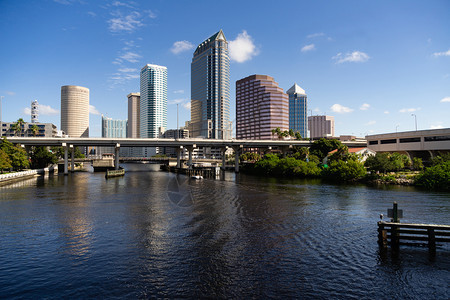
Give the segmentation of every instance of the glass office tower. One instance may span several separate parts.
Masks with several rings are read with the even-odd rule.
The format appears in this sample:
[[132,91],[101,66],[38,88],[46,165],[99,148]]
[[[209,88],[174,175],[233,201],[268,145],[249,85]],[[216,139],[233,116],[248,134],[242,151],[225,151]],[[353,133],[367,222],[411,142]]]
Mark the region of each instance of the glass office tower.
[[307,96],[305,92],[301,87],[294,83],[294,85],[286,92],[289,97],[289,129],[293,129],[295,132],[299,132],[303,138],[307,137],[308,128],[307,126],[308,122],[307,117]]
[[191,137],[202,137],[214,139],[227,139],[231,138],[230,106],[230,67],[228,51],[228,43],[221,29],[220,31],[208,38],[197,47],[194,53],[191,65],[191,120],[190,131]]

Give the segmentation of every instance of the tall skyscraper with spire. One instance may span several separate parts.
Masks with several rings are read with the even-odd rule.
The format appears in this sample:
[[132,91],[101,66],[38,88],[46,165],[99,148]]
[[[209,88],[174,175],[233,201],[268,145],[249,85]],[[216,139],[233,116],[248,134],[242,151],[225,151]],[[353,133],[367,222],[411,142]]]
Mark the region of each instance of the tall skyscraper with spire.
[[191,66],[191,122],[190,129],[192,138],[202,136],[206,138],[217,139],[227,139],[231,138],[230,106],[230,65],[228,51],[228,43],[222,30],[216,33],[198,45],[193,55]]
[[[159,138],[160,129],[166,130],[167,126],[167,68],[163,66],[148,64],[141,69],[140,76],[140,138]],[[153,148],[149,148],[147,153],[144,153],[144,156],[150,156],[158,153],[158,149]]]
[[299,132],[303,138],[306,138],[308,129],[307,124],[308,124],[307,115],[307,96],[305,90],[303,89],[295,83],[286,93],[287,93],[289,97],[289,129],[293,129],[295,132]]

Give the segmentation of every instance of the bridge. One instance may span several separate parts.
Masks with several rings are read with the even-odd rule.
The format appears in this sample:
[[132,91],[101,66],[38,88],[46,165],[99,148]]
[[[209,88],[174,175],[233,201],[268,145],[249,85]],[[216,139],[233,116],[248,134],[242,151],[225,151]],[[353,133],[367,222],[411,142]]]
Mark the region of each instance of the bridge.
[[[49,138],[45,137],[8,137],[9,141],[15,144],[19,144],[25,146],[60,146],[64,147],[64,174],[68,174],[68,151],[70,147],[73,154],[74,147],[85,146],[92,146],[115,147],[115,168],[117,169],[119,165],[119,151],[120,147],[172,147],[177,149],[177,167],[181,167],[181,153],[184,147],[189,153],[188,165],[192,167],[192,157],[193,149],[200,147],[213,147],[222,149],[222,165],[225,166],[225,152],[228,148],[232,148],[235,153],[235,171],[239,173],[239,156],[241,149],[247,148],[271,149],[276,148],[284,152],[295,146],[308,147],[312,146],[312,141],[306,140],[241,140],[231,139],[229,140],[188,138],[188,139],[145,138],[59,138],[53,137]],[[355,147],[365,147],[367,142],[355,141],[341,142],[350,148]],[[72,168],[74,165],[74,159],[72,154]]]
[[413,131],[391,133],[366,136],[368,147],[372,150],[378,152],[396,152],[403,153],[409,156],[410,158],[417,157],[427,160],[441,153],[446,153],[450,152],[450,128],[445,128],[441,129],[437,129]]

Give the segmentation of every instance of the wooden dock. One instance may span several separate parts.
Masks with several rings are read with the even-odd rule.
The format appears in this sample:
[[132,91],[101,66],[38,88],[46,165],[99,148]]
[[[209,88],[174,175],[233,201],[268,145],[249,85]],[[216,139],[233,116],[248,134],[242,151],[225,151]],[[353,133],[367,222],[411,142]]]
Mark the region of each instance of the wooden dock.
[[420,224],[389,222],[378,221],[378,242],[381,247],[387,247],[388,245],[392,247],[398,247],[399,245],[422,244],[427,244],[431,251],[436,249],[436,244],[450,242],[450,225]]

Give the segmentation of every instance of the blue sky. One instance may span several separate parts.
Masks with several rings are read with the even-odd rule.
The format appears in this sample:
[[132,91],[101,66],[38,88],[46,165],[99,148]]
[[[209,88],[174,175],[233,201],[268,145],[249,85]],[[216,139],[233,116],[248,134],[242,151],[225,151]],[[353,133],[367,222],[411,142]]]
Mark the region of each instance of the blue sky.
[[0,0],[0,95],[4,97],[2,103],[2,121],[14,121],[21,117],[30,122],[29,109],[32,100],[37,99],[41,106],[40,121],[53,123],[60,127],[60,86],[65,85],[80,85],[90,89],[90,136],[101,136],[101,114],[117,119],[127,119],[127,93],[139,91],[139,70],[147,63],[162,65],[168,67],[168,128],[177,128],[176,110],[179,103],[179,125],[190,119],[189,103],[190,95],[190,65],[194,47],[222,28],[230,44],[231,66],[231,119],[235,121],[235,81],[253,74],[271,75],[286,92],[296,81],[306,92],[312,114],[334,115],[336,135],[348,134],[359,135],[415,130],[415,113],[419,129],[450,128],[450,1],[186,1],[124,1],[50,0],[32,1]]

